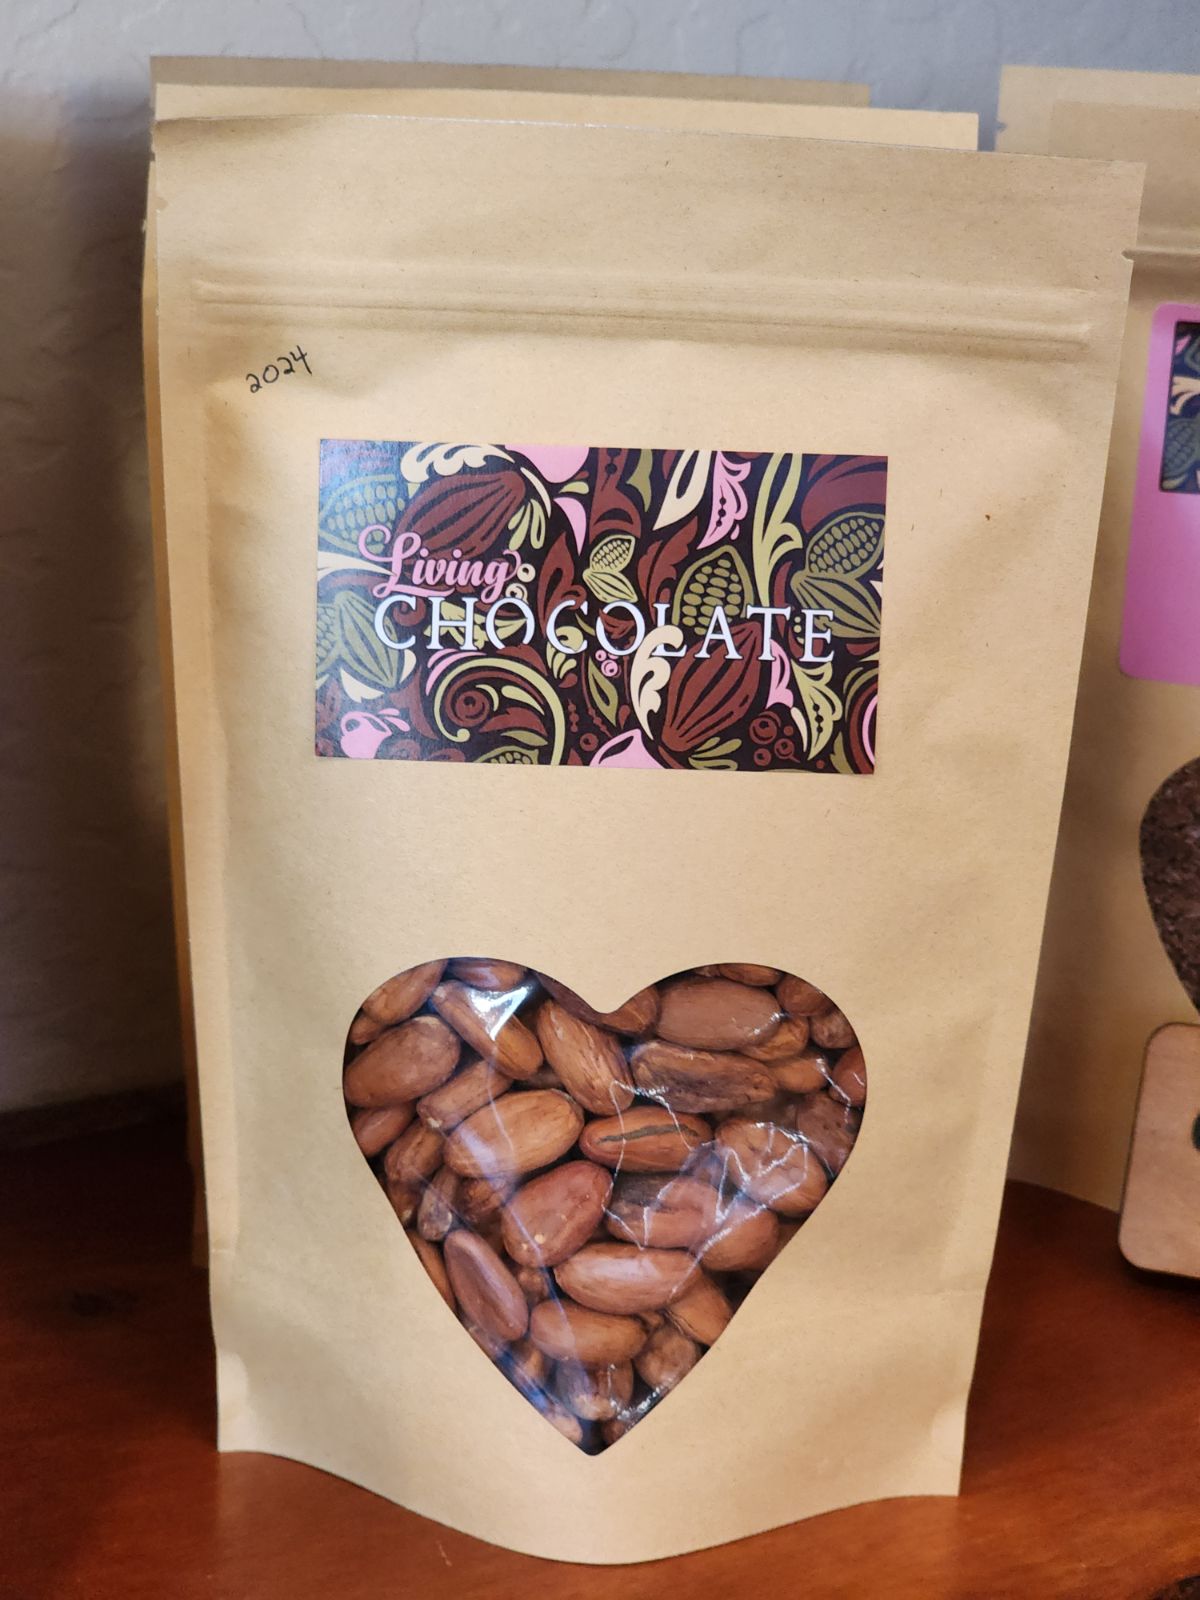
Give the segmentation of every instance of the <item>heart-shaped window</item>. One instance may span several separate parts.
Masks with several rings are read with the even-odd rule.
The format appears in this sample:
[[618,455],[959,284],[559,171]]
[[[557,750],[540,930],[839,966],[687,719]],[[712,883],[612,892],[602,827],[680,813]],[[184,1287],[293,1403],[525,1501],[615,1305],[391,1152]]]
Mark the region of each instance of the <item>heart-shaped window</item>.
[[464,958],[426,963],[392,976],[368,996],[349,1028],[343,1087],[352,1129],[423,1266],[453,1313],[499,1369],[561,1433],[591,1454],[614,1443],[678,1385],[720,1335],[757,1280],[830,1191],[857,1138],[866,1088],[862,1051],[847,1018],[818,987],[774,968],[744,963],[699,967],[643,989],[613,1012],[600,1013],[554,979],[505,960]]

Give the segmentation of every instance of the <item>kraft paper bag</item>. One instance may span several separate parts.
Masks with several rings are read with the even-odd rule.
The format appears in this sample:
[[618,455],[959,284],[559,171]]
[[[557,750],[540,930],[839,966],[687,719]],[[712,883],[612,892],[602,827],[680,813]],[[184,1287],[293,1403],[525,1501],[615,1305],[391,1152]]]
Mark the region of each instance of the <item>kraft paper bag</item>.
[[1061,792],[1141,180],[1134,166],[675,131],[352,116],[167,122],[156,136],[165,533],[223,1449],[271,1451],[318,1465],[471,1534],[544,1557],[605,1563],[664,1557],[870,1498],[957,1490],[965,1403],[1002,1186]]
[[[157,121],[191,117],[373,112],[547,120],[616,122],[697,131],[755,132],[975,149],[978,119],[972,114],[857,109],[866,96],[862,86],[690,75],[365,63],[182,58],[154,62],[154,110]],[[157,551],[162,545],[160,426],[157,411],[157,279],[154,243],[154,167],[149,178],[143,287],[143,330],[151,506]],[[191,1158],[199,1186],[201,1172],[188,969],[186,908],[183,902],[177,797],[172,786],[168,794],[175,891],[175,914]],[[160,607],[161,661],[166,694],[168,767],[175,771],[168,613]],[[203,1233],[202,1198],[197,1194],[197,1234]],[[765,104],[765,85],[779,90]]]
[[598,69],[286,58],[160,56],[151,60],[156,103],[161,112],[166,94],[200,88],[239,88],[246,91],[311,88],[349,90],[429,88],[554,92],[589,95],[631,95],[649,98],[683,98],[863,106],[870,104],[867,84],[793,78]]
[[1157,933],[1141,877],[1139,829],[1153,794],[1178,767],[1200,755],[1200,613],[1196,606],[1200,492],[1187,443],[1195,433],[1186,372],[1195,357],[1184,330],[1200,322],[1200,78],[1149,74],[1037,74],[1027,68],[1014,78],[1006,71],[1002,102],[1006,147],[1145,162],[1147,178],[1137,246],[1064,807],[1013,1152],[1013,1174],[1112,1208],[1120,1203],[1144,1051],[1150,1034],[1165,1023],[1194,1021],[1195,1014]]
[[1005,65],[1002,71],[999,97],[997,149],[1014,153],[1054,154],[1051,145],[1055,110],[1060,104],[1125,105],[1200,110],[1200,76],[1177,73]]

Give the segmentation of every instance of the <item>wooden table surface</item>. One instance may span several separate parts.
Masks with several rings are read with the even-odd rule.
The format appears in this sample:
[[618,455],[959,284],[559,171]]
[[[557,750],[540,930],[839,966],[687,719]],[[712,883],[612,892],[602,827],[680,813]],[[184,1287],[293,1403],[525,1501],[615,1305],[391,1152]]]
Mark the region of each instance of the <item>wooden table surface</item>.
[[[691,1557],[621,1569],[567,1566],[510,1554],[438,1526],[312,1468],[257,1455],[218,1456],[213,1447],[212,1356],[203,1276],[188,1265],[188,1187],[180,1132],[172,1127],[100,1135],[5,1156],[0,1179],[0,1595],[5,1600],[378,1600],[578,1600],[735,1597],[739,1600],[920,1598],[1141,1600],[1200,1570],[1200,1286],[1141,1277],[1118,1258],[1112,1214],[1045,1192],[1015,1185],[1008,1195],[971,1408],[963,1496],[957,1500],[914,1499],[857,1507]],[[1172,1597],[1200,1592],[1182,1583]]]

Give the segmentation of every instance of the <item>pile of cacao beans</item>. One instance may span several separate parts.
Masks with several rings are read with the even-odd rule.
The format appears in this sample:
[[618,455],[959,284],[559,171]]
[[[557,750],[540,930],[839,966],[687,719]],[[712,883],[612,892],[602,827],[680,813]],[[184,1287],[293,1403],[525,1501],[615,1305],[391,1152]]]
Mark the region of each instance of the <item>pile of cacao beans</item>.
[[866,1090],[863,1056],[849,1021],[819,988],[773,968],[745,963],[700,967],[643,990],[616,1010],[602,1014],[550,977],[502,960],[468,958],[426,963],[397,974],[368,995],[349,1030],[343,1088],[352,1129],[430,1279],[478,1345],[557,1430],[592,1454],[614,1443],[681,1381],[719,1336],[753,1284],[824,1197],[846,1161],[858,1132]]

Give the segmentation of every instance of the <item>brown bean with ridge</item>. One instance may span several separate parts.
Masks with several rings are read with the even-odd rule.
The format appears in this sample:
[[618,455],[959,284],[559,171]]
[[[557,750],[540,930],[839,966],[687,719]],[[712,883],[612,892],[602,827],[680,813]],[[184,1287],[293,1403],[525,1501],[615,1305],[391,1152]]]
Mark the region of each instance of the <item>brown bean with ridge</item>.
[[719,978],[712,979],[684,977],[663,986],[655,1031],[660,1039],[702,1050],[740,1050],[768,1039],[781,1022],[782,1011],[773,991]]
[[551,1375],[551,1363],[546,1354],[524,1337],[513,1344],[508,1353],[510,1375],[521,1389],[531,1388],[544,1389]]
[[348,1040],[351,1045],[360,1046],[371,1041],[382,1033],[386,1025],[373,1019],[360,1010],[352,1021],[348,1033]]
[[647,1341],[647,1331],[636,1317],[608,1314],[590,1309],[560,1297],[544,1301],[534,1306],[529,1314],[529,1339],[554,1360],[578,1362],[585,1366],[611,1366],[633,1358]]
[[377,1155],[403,1133],[413,1120],[414,1108],[410,1102],[400,1104],[355,1110],[351,1117],[352,1132],[363,1155],[370,1159]]
[[589,1159],[626,1172],[676,1172],[688,1163],[694,1152],[711,1139],[711,1127],[699,1117],[673,1113],[656,1106],[635,1106],[621,1115],[589,1121],[579,1136],[579,1149]]
[[510,1342],[521,1337],[528,1326],[529,1308],[520,1288],[499,1255],[484,1240],[464,1229],[457,1229],[448,1236],[443,1247],[446,1268],[451,1286],[466,1318],[494,1338]]
[[482,1059],[478,1059],[462,1067],[442,1085],[423,1096],[417,1103],[416,1112],[429,1127],[446,1133],[477,1110],[511,1089],[513,1080]]
[[784,975],[779,968],[747,963],[725,963],[718,966],[716,970],[719,975],[732,981],[752,986],[773,987]]
[[455,958],[448,963],[448,974],[469,987],[491,992],[510,991],[527,982],[528,972],[525,967],[507,961],[482,958]]
[[632,1072],[639,1092],[678,1112],[703,1113],[737,1110],[772,1099],[778,1089],[768,1067],[732,1050],[707,1050],[653,1039],[636,1046],[631,1055]]
[[502,1214],[502,1230],[506,1251],[517,1264],[533,1267],[555,1266],[581,1248],[602,1220],[612,1187],[610,1171],[588,1160],[570,1161],[523,1184],[508,1202]]
[[673,1389],[696,1364],[702,1352],[695,1340],[673,1324],[667,1323],[650,1335],[634,1362],[638,1376],[653,1391],[660,1393]]
[[461,1050],[461,1041],[447,1025],[436,1017],[422,1015],[389,1029],[368,1045],[345,1069],[343,1087],[346,1100],[353,1106],[375,1108],[415,1100],[447,1080],[456,1066]]
[[805,1215],[817,1206],[827,1191],[828,1180],[824,1167],[803,1137],[775,1125],[736,1118],[723,1124],[717,1134],[717,1146],[725,1155],[727,1177],[753,1199],[786,1216]]
[[780,1226],[778,1216],[770,1209],[740,1197],[724,1205],[718,1225],[695,1254],[708,1271],[747,1271],[764,1269],[775,1256]]
[[814,1044],[825,1049],[845,1049],[857,1043],[855,1031],[844,1014],[838,1008],[834,1007],[812,1018],[811,1023],[811,1037]]
[[361,1012],[373,1021],[387,1026],[391,1026],[413,1016],[426,1001],[441,978],[446,963],[441,960],[418,965],[401,972],[383,982],[362,1002]]
[[833,1066],[829,1057],[822,1051],[809,1047],[796,1056],[771,1065],[769,1069],[778,1088],[789,1094],[805,1094],[822,1089],[830,1082],[833,1075]]
[[634,1377],[632,1365],[628,1361],[603,1367],[587,1367],[574,1363],[561,1363],[554,1374],[554,1392],[568,1410],[585,1421],[597,1422],[613,1420],[632,1399]]
[[413,1223],[416,1217],[424,1188],[420,1183],[403,1182],[389,1179],[385,1176],[383,1180],[383,1187],[390,1203],[401,1225],[406,1229]]
[[550,996],[574,1015],[596,1026],[606,1027],[618,1033],[635,1036],[648,1032],[653,1025],[658,1014],[659,1002],[658,990],[653,986],[642,989],[614,1011],[598,1012],[572,990],[543,974],[539,974],[540,982]]
[[585,1246],[555,1268],[554,1275],[561,1289],[575,1302],[596,1311],[618,1314],[633,1314],[661,1309],[682,1294],[697,1271],[695,1259],[685,1251],[646,1249],[633,1245],[608,1242]]
[[508,1095],[478,1110],[453,1129],[446,1141],[446,1162],[463,1176],[520,1175],[550,1165],[569,1150],[579,1136],[584,1123],[583,1111],[564,1093],[552,1090],[532,1090]]
[[746,1046],[743,1053],[756,1061],[770,1065],[790,1059],[802,1052],[808,1046],[810,1030],[808,1018],[784,1015],[777,1029],[763,1042]]
[[861,1048],[856,1044],[846,1050],[837,1063],[832,1073],[831,1094],[851,1107],[860,1108],[864,1105],[866,1096],[865,1064]]
[[634,1097],[633,1083],[621,1044],[612,1032],[577,1017],[552,999],[547,999],[539,1009],[536,1018],[536,1035],[546,1060],[558,1075],[566,1091],[589,1111],[603,1115],[621,1111],[630,1105]]
[[422,1184],[432,1177],[442,1163],[444,1140],[440,1134],[418,1122],[411,1124],[407,1130],[388,1147],[383,1159],[384,1177],[390,1182],[402,1184]]
[[510,1078],[525,1079],[535,1074],[542,1063],[542,1053],[535,1037],[514,1012],[523,995],[493,994],[468,988],[456,979],[439,983],[430,996],[430,1003],[439,1016],[478,1054]]
[[790,1016],[811,1018],[831,1008],[832,1003],[824,992],[809,982],[792,975],[785,975],[776,987],[775,992],[782,1007]]
[[458,1218],[456,1207],[459,1179],[451,1169],[443,1166],[431,1178],[423,1191],[417,1213],[417,1231],[426,1241],[441,1242],[455,1225]]
[[550,1298],[554,1291],[553,1282],[548,1272],[542,1269],[532,1267],[518,1266],[513,1274],[528,1302],[531,1306]]
[[804,1140],[834,1176],[840,1172],[851,1152],[858,1133],[860,1114],[834,1097],[829,1091],[803,1097],[794,1107],[791,1119],[796,1135]]
[[478,1230],[484,1229],[492,1222],[498,1223],[503,1208],[513,1192],[514,1183],[511,1178],[472,1177],[459,1178],[455,1204],[457,1212],[465,1224]]
[[440,1250],[418,1233],[408,1232],[407,1236],[417,1256],[441,1297],[452,1311],[456,1311],[457,1303]]
[[607,1231],[616,1239],[646,1248],[675,1249],[695,1249],[708,1239],[717,1225],[721,1207],[718,1193],[710,1184],[690,1175],[670,1176],[651,1174],[631,1174],[619,1176],[608,1204],[606,1220]]
[[690,1337],[705,1346],[713,1344],[732,1318],[733,1309],[726,1296],[711,1278],[701,1272],[686,1293],[670,1304],[667,1309],[667,1316],[674,1325]]

